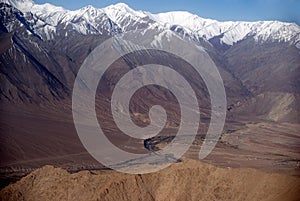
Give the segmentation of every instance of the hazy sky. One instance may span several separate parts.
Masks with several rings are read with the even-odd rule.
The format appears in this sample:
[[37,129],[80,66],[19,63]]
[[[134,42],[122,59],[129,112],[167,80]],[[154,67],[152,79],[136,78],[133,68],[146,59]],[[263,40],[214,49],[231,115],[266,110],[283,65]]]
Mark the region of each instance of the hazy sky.
[[300,25],[300,0],[179,0],[122,0],[124,1],[116,0],[35,0],[37,4],[48,3],[61,6],[68,9],[73,10],[80,8],[87,5],[92,5],[95,7],[100,8],[120,2],[126,3],[132,8],[136,10],[143,10],[155,13],[178,10],[182,10],[191,12],[205,18],[210,18],[222,21],[227,20],[241,20],[246,21],[269,20],[278,20],[282,21],[295,22]]

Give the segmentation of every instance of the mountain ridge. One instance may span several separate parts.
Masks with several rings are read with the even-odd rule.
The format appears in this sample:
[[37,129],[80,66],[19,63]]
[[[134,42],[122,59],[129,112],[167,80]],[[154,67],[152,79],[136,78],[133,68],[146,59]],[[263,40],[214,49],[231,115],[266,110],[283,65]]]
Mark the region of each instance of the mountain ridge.
[[135,175],[125,174],[109,171],[81,171],[77,173],[70,174],[66,170],[50,166],[46,166],[34,171],[19,181],[6,187],[0,191],[0,199],[12,201],[25,199],[34,200],[38,199],[47,200],[128,200],[132,201],[145,200],[196,200],[200,201],[205,200],[218,201],[216,200],[233,201],[243,200],[252,201],[260,200],[265,201],[277,201],[281,200],[294,201],[299,198],[299,178],[276,174],[270,174],[251,169],[242,168],[238,169],[232,168],[219,168],[197,161],[187,160],[180,163],[174,164],[159,172],[149,174]]
[[[152,27],[175,30],[182,29],[184,35],[190,35],[196,38],[200,38],[208,41],[214,39],[212,38],[220,37],[220,43],[232,46],[233,44],[245,39],[248,37],[253,37],[256,42],[264,42],[270,40],[274,40],[280,42],[289,42],[296,45],[300,43],[300,27],[295,23],[291,23],[276,21],[259,21],[255,22],[235,21],[226,21],[222,22],[215,20],[202,18],[194,14],[184,11],[177,11],[155,14],[143,11],[136,11],[132,9],[124,3],[119,3],[102,8],[96,8],[92,6],[87,6],[77,10],[72,11],[46,3],[41,5],[37,4],[30,0],[25,0],[21,1],[15,0],[1,0],[1,2],[7,3],[17,8],[23,12],[29,12],[29,11],[39,19],[43,19],[46,24],[52,26],[52,31],[60,23],[67,23],[75,19],[82,19],[96,27],[97,22],[96,18],[106,15],[111,20],[119,26],[122,31],[127,31],[129,26],[133,26],[134,23],[139,24],[144,24],[148,23],[152,29]],[[86,30],[77,27],[77,31],[87,35]]]

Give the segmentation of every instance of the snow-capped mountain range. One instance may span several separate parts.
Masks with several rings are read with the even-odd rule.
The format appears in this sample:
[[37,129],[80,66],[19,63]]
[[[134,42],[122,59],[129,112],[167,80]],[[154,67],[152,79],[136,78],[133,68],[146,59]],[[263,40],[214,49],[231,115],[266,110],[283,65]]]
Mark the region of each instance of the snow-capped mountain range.
[[57,27],[62,26],[66,27],[71,26],[73,30],[83,34],[101,34],[104,30],[108,31],[121,32],[140,29],[151,29],[172,30],[185,36],[189,36],[197,40],[201,39],[208,41],[218,38],[220,43],[231,46],[235,43],[252,36],[256,42],[274,41],[279,42],[286,42],[300,46],[300,28],[297,24],[274,21],[242,22],[239,21],[235,22],[231,21],[221,22],[215,20],[202,18],[189,12],[179,11],[156,14],[142,11],[136,11],[132,9],[126,4],[120,3],[103,8],[95,8],[91,6],[87,6],[78,10],[71,11],[63,8],[46,3],[41,5],[36,4],[31,0],[2,0],[0,1],[9,4],[23,12],[26,15],[32,15],[33,29],[37,35],[46,40],[50,40],[55,36]]
[[[191,13],[180,11],[155,14],[143,11],[137,11],[132,9],[124,3],[120,3],[103,8],[96,8],[89,6],[72,11],[49,4],[39,5],[30,0],[0,0],[0,75],[1,79],[0,92],[0,102],[4,100],[11,104],[48,104],[57,106],[56,101],[66,100],[66,108],[70,107],[69,102],[76,75],[85,58],[98,46],[113,35],[127,32],[128,39],[136,39],[143,44],[149,44],[153,47],[166,47],[171,44],[183,51],[188,51],[189,47],[181,47],[174,38],[184,38],[193,42],[198,48],[207,52],[218,68],[224,82],[229,110],[234,112],[233,118],[251,114],[276,121],[297,121],[299,117],[298,112],[300,96],[300,84],[299,80],[300,66],[300,28],[298,24],[275,21],[243,22],[221,22],[210,19],[205,19]],[[156,61],[176,68],[187,75],[188,80],[193,83],[198,92],[205,110],[210,101],[203,81],[194,75],[188,65],[179,62],[164,54],[154,54]],[[137,65],[136,60],[124,59],[123,65],[130,68],[121,68],[117,62],[115,68],[107,77],[118,78],[126,69],[130,69]],[[105,93],[109,94],[115,83],[108,81],[103,85]],[[138,61],[148,61],[149,54],[140,54]]]

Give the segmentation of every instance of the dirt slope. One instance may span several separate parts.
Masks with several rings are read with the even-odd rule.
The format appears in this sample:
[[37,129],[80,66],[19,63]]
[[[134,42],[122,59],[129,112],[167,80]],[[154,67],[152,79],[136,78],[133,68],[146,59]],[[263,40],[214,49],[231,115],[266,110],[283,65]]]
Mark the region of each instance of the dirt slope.
[[202,200],[209,201],[224,200],[271,201],[293,201],[300,200],[300,178],[276,174],[269,174],[252,169],[224,169],[215,167],[198,161],[189,160],[180,163],[174,164],[164,170],[154,173],[142,175],[134,175],[124,174],[112,171],[100,172],[92,172],[84,171],[74,174],[70,174],[63,169],[46,166],[33,172],[16,183],[4,188],[0,193],[0,200],[6,201],[19,200],[45,200],[71,200],[82,201],[105,200],[109,201],[122,200],[128,200],[132,201],[139,200]]

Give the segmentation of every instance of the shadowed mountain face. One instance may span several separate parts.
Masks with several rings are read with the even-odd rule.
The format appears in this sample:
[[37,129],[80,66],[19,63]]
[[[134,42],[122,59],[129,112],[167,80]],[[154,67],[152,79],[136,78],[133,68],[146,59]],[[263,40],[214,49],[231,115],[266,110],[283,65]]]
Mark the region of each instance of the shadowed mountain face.
[[[70,11],[47,4],[39,6],[27,0],[19,4],[12,0],[0,2],[0,108],[1,112],[0,121],[0,142],[1,168],[7,172],[27,172],[42,165],[55,164],[73,170],[89,167],[99,167],[83,147],[77,136],[72,117],[72,92],[75,79],[79,69],[88,55],[98,46],[111,37],[127,32],[132,39],[139,39],[155,48],[171,43],[179,49],[184,48],[175,44],[172,39],[180,37],[186,39],[207,52],[217,67],[224,82],[227,98],[227,117],[224,133],[231,133],[241,128],[245,129],[246,124],[256,122],[283,123],[281,128],[290,128],[293,132],[288,142],[298,139],[293,123],[299,123],[299,103],[300,85],[299,81],[300,57],[300,27],[296,24],[277,22],[220,22],[204,19],[191,14],[174,12],[154,15],[140,11],[135,11],[122,3],[101,9],[86,7],[76,11]],[[205,133],[210,122],[211,104],[207,88],[202,78],[195,73],[189,64],[166,53],[154,51],[127,55],[115,61],[100,82],[96,97],[96,110],[99,123],[104,126],[107,135],[113,143],[123,149],[136,153],[145,153],[142,141],[123,135],[114,123],[109,102],[116,83],[128,71],[151,60],[170,67],[184,76],[196,93],[201,114],[201,127],[197,134]],[[146,126],[150,123],[149,110],[155,104],[163,105],[168,115],[167,123],[161,135],[175,135],[180,123],[180,108],[174,94],[161,86],[146,86],[136,92],[130,102],[131,119],[139,126]],[[272,131],[267,140],[271,139],[276,132]],[[248,152],[232,150],[247,155]],[[155,74],[152,79],[160,79]],[[298,151],[294,158],[299,157]],[[167,80],[173,83],[177,80]],[[298,147],[291,142],[293,147]],[[288,150],[284,154],[292,152]]]

